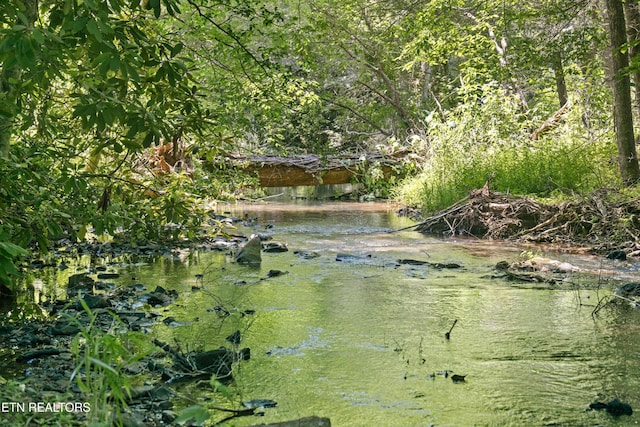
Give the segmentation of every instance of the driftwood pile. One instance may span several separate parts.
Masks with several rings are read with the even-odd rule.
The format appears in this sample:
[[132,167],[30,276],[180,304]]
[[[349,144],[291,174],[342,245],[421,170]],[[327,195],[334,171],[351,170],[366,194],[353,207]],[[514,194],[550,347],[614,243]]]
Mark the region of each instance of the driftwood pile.
[[590,252],[604,254],[613,251],[621,251],[630,256],[640,256],[640,199],[616,201],[614,190],[608,189],[598,190],[579,200],[574,200],[558,204],[545,204],[530,198],[491,191],[486,186],[481,189],[472,191],[469,196],[450,207],[430,217],[418,224],[416,230],[425,233],[451,236],[464,235],[493,239],[506,239],[531,242],[590,246]]
[[328,170],[344,168],[354,168],[363,163],[369,164],[378,163],[384,165],[391,166],[402,162],[404,158],[410,154],[407,150],[401,150],[389,154],[380,152],[376,152],[357,154],[351,154],[345,153],[338,156],[323,156],[315,154],[309,154],[285,156],[269,155],[258,155],[246,156],[234,153],[227,153],[225,157],[229,160],[236,164],[244,164],[277,167],[296,167],[302,169],[308,173],[313,174],[321,173]]
[[228,165],[232,166],[250,174],[257,174],[261,187],[316,186],[326,184],[340,184],[351,183],[365,175],[369,168],[373,166],[381,171],[385,178],[398,174],[401,170],[397,166],[402,164],[406,158],[413,155],[407,151],[398,151],[393,153],[372,152],[374,153],[350,154],[346,153],[333,156],[324,156],[312,154],[288,156],[260,155],[246,156],[230,153],[225,153],[224,157],[217,158],[216,163],[205,163],[212,170]]

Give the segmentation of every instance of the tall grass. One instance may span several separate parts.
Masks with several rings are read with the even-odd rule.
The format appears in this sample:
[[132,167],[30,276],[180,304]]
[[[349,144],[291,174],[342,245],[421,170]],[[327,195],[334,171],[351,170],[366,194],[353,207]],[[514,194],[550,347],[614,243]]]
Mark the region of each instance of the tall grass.
[[123,333],[117,330],[121,325],[121,321],[115,313],[106,312],[112,319],[111,327],[106,332],[98,325],[100,312],[91,310],[83,299],[79,300],[89,320],[86,324],[78,319],[70,317],[69,320],[77,325],[81,329],[72,342],[70,347],[75,363],[75,368],[71,376],[82,393],[90,405],[87,422],[92,427],[124,426],[123,415],[127,409],[133,385],[132,378],[124,373],[125,368],[128,364],[141,360],[148,352],[145,347],[149,348],[150,344],[146,344],[141,335],[132,333]]
[[470,190],[480,188],[491,178],[491,190],[521,194],[547,196],[558,193],[586,192],[605,185],[612,185],[618,181],[615,164],[616,151],[608,121],[585,124],[583,106],[575,102],[556,127],[535,140],[530,138],[531,134],[547,117],[524,112],[515,97],[509,96],[494,88],[488,88],[480,102],[465,104],[449,114],[445,120],[434,117],[428,121],[428,135],[427,156],[420,173],[405,180],[394,192],[396,199],[408,205],[416,206],[427,212],[432,212],[450,205],[467,196]]

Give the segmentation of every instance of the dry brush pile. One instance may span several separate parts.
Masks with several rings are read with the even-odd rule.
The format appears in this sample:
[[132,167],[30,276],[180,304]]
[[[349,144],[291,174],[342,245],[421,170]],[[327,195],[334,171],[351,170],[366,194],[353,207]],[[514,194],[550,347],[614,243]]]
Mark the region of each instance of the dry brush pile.
[[486,185],[483,189],[471,191],[469,196],[450,207],[437,213],[418,224],[416,230],[424,233],[446,235],[466,235],[492,239],[505,239],[531,242],[589,246],[590,252],[605,254],[614,250],[623,251],[629,256],[640,256],[640,199],[624,200],[613,189],[601,189],[581,198],[557,204],[545,204],[527,197],[491,191]]

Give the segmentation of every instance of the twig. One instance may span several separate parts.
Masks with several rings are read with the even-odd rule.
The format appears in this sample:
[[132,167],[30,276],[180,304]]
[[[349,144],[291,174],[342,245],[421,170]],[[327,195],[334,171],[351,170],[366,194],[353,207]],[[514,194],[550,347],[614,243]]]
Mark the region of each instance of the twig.
[[406,230],[411,229],[417,227],[427,226],[431,223],[437,220],[459,211],[467,207],[468,203],[469,197],[466,197],[455,204],[449,208],[443,211],[436,215],[432,216],[421,222],[413,225],[401,228],[388,231],[387,233],[392,233]]
[[449,340],[451,332],[455,326],[458,320],[459,319],[455,319],[451,327],[448,332],[445,333],[445,339]]
[[225,422],[235,418],[245,416],[256,415],[256,408],[250,408],[238,410],[229,409],[218,407],[212,407],[212,409],[231,413],[231,415],[221,420],[215,424],[216,426],[224,423]]
[[537,230],[545,227],[555,222],[558,218],[559,214],[555,214],[550,218],[543,222],[527,230],[524,230],[518,233],[520,235],[529,234]]
[[385,233],[394,233],[396,232],[408,230],[422,225],[425,223],[423,222],[419,223],[397,229],[390,230]]
[[531,140],[535,140],[539,137],[545,133],[558,125],[560,120],[564,113],[568,110],[570,106],[570,102],[568,101],[550,117],[546,121],[542,123],[538,129],[533,132],[529,136]]
[[592,317],[595,317],[600,310],[609,302],[614,298],[617,298],[625,301],[636,306],[638,305],[638,302],[629,298],[624,297],[616,294],[611,294],[605,296],[601,298],[592,313]]
[[271,195],[259,198],[243,198],[240,200],[244,200],[250,202],[257,202],[262,201],[268,199],[277,197],[282,196],[286,194],[285,192],[281,192],[281,193]]

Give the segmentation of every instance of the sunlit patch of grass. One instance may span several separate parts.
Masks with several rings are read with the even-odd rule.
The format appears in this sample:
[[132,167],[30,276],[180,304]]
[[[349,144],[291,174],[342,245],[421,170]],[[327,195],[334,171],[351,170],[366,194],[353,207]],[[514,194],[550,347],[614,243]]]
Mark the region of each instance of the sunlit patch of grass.
[[[463,109],[450,116],[447,122],[432,119],[429,130],[430,139],[428,150],[430,154],[420,174],[405,180],[394,191],[393,196],[404,204],[418,207],[428,213],[447,207],[467,196],[471,190],[481,188],[488,181],[492,190],[515,194],[559,200],[578,194],[585,194],[604,186],[619,186],[616,162],[616,149],[609,131],[586,131],[582,122],[579,107],[573,109],[559,126],[536,139],[530,139],[531,121],[518,111],[512,103],[493,98],[473,109]],[[501,120],[494,120],[497,114]]]

